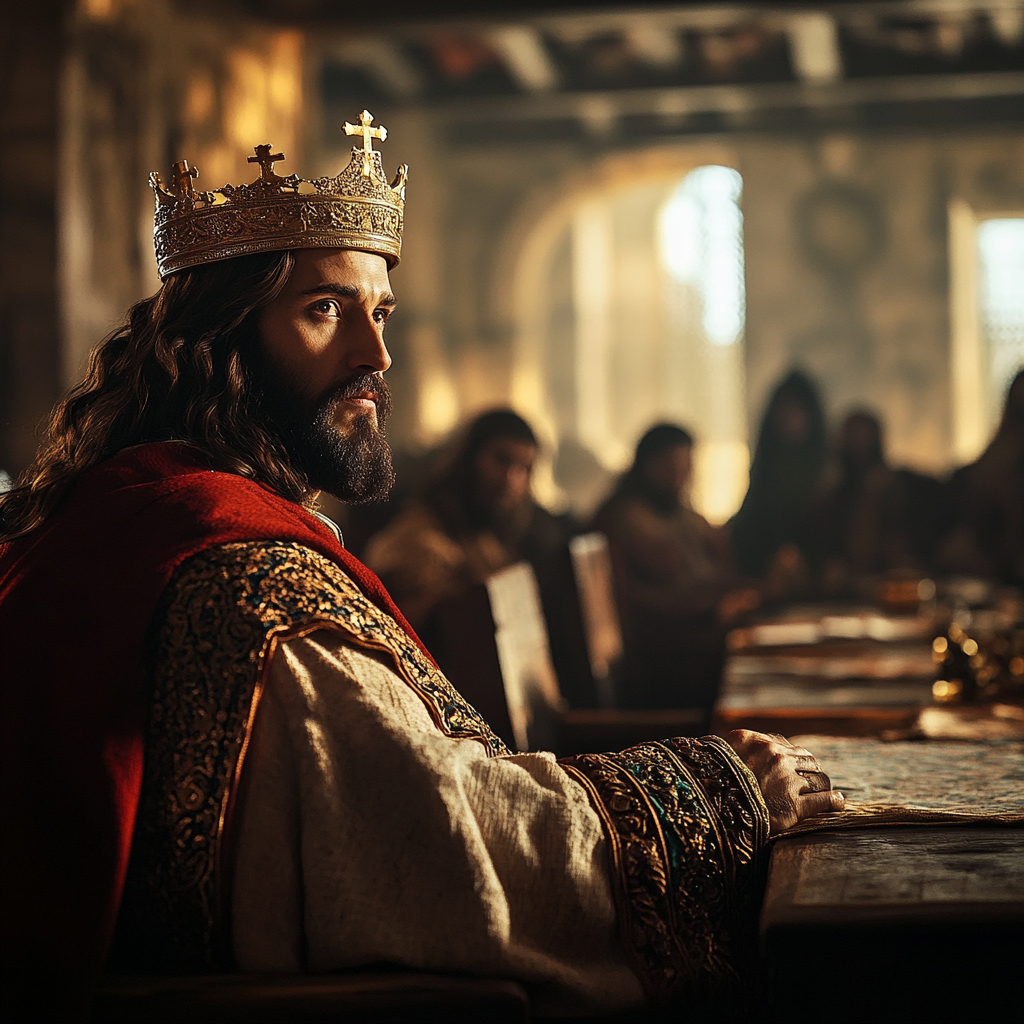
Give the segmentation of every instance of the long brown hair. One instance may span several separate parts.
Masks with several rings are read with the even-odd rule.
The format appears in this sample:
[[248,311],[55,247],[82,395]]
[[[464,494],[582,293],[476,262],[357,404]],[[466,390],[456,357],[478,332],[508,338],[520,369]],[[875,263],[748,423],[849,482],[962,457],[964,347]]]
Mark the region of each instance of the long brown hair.
[[173,439],[192,443],[204,451],[214,467],[258,480],[291,500],[301,501],[310,491],[305,475],[293,465],[279,441],[260,424],[257,345],[259,312],[282,291],[292,271],[294,255],[289,251],[241,257],[184,270],[172,275],[155,295],[132,306],[124,323],[93,350],[86,377],[63,397],[52,412],[45,437],[32,465],[21,476],[16,487],[0,499],[0,541],[8,541],[33,531],[52,513],[82,472],[134,444]]

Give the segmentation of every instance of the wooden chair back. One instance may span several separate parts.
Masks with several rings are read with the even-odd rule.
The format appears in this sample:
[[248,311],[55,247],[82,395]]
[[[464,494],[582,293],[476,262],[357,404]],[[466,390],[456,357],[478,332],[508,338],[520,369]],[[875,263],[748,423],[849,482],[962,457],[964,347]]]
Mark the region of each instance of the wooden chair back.
[[607,537],[599,532],[591,532],[574,538],[570,541],[569,550],[586,642],[590,668],[600,707],[609,708],[614,706],[614,674],[623,653],[623,638],[619,615],[614,595],[611,557]]
[[540,594],[532,567],[527,562],[520,562],[495,573],[485,583],[495,627],[494,634],[508,712],[516,745],[519,750],[552,749],[556,740],[556,718],[566,708],[552,663]]
[[[448,678],[513,750],[554,750],[558,755],[606,750],[620,750],[637,743],[673,736],[699,735],[707,717],[700,709],[674,709],[649,712],[594,708],[571,710],[566,707],[549,651],[547,630],[535,575],[529,563],[519,563],[494,574],[487,581],[437,605],[423,637]],[[615,632],[608,629],[607,603],[603,609],[590,611],[594,621],[604,624],[594,649],[611,666],[616,653]],[[593,550],[583,549],[584,556],[592,560]]]
[[511,748],[521,751],[552,748],[555,744],[556,720],[564,705],[549,651],[547,630],[535,575],[529,563],[521,562],[494,573],[487,581],[438,604],[425,631],[427,643],[445,674]]

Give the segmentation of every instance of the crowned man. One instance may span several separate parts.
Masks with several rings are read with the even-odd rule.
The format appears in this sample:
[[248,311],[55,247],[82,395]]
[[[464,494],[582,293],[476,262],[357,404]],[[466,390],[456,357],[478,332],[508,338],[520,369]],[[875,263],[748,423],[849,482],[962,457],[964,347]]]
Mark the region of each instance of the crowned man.
[[0,658],[3,669],[5,971],[25,986],[66,982],[74,998],[102,968],[151,973],[334,971],[381,963],[522,980],[542,1013],[612,1010],[728,985],[734,976],[732,940],[770,833],[843,804],[807,751],[754,733],[648,743],[620,753],[572,757],[510,752],[448,682],[376,578],[345,550],[336,529],[314,511],[318,491],[355,503],[384,497],[393,477],[384,427],[390,408],[384,328],[395,306],[388,275],[399,259],[406,169],[389,186],[365,111],[352,161],[338,176],[308,182],[275,174],[272,146],[257,147],[260,176],[249,184],[200,193],[184,160],[167,189],[155,174],[157,259],[163,283],[94,352],[87,376],[57,405],[36,461],[0,505]]

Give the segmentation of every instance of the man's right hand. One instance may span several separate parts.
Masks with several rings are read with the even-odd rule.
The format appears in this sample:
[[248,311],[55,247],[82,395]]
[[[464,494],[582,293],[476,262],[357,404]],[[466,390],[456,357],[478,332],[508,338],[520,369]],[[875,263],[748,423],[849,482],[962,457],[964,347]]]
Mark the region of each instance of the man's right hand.
[[803,747],[794,746],[782,737],[740,729],[729,733],[724,737],[755,776],[769,811],[771,833],[775,834],[791,827],[804,818],[828,812],[841,811],[845,803],[842,793],[832,789],[815,791],[815,782],[820,778],[827,779],[811,752]]

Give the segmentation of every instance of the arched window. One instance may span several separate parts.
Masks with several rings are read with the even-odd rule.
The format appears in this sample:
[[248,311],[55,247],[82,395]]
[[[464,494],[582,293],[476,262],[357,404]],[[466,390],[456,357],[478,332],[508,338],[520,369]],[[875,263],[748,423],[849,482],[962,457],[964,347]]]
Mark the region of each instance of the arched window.
[[746,489],[749,459],[745,407],[744,346],[745,298],[741,201],[742,179],[737,169],[710,162],[675,175],[662,169],[630,179],[618,174],[604,189],[589,188],[562,200],[560,221],[546,221],[544,249],[523,246],[519,264],[519,347],[511,399],[540,423],[556,442],[554,481],[578,512],[585,516],[608,490],[612,476],[627,467],[639,436],[654,422],[665,420],[686,426],[696,437],[692,499],[694,507],[714,522],[722,522],[738,509]]

